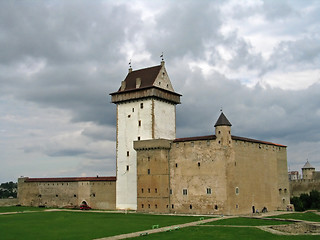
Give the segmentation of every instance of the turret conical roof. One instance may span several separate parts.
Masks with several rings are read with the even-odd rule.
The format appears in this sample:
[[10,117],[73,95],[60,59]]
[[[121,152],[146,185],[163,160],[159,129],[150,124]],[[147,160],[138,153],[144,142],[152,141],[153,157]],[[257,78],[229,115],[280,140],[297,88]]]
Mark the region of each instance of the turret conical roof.
[[308,160],[303,167],[302,169],[310,169],[310,168],[314,169],[314,168],[309,162]]
[[221,126],[232,126],[232,125],[226,117],[222,111],[215,125],[214,126],[214,127]]

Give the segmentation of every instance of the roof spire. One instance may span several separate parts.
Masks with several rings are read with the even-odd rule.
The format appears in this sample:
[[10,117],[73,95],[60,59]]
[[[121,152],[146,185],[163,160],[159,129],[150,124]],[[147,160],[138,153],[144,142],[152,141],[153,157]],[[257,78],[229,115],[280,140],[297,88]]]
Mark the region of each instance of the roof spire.
[[132,71],[131,59],[130,58],[129,65],[129,71],[127,72],[131,73]]
[[221,126],[232,126],[232,125],[226,117],[222,111],[222,108],[221,111],[220,109],[221,113],[215,125],[214,126],[214,127]]
[[161,60],[161,64],[163,67],[165,62],[164,61],[164,56],[163,51],[161,55],[160,56]]

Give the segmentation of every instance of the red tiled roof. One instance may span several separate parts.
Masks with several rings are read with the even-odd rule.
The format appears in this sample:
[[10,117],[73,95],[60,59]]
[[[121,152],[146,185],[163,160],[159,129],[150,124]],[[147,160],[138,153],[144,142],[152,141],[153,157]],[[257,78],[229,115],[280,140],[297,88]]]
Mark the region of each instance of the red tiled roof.
[[[216,136],[214,135],[208,135],[206,136],[191,137],[183,138],[178,138],[173,140],[173,142],[181,142],[192,141],[209,140],[215,140],[216,138]],[[282,145],[270,142],[247,138],[235,136],[231,136],[232,138],[232,140],[238,140],[250,142],[264,144],[277,146],[282,147],[287,147],[284,145]]]
[[216,136],[214,135],[208,135],[206,136],[191,137],[183,138],[178,138],[173,140],[173,142],[180,142],[193,141],[208,140],[215,140],[216,138]]
[[103,177],[97,176],[99,177],[70,177],[52,178],[26,178],[25,182],[70,182],[89,181],[116,181],[116,177]]
[[277,146],[282,147],[288,147],[284,145],[283,145],[270,142],[264,141],[253,139],[241,137],[236,136],[232,136],[232,139],[235,140],[247,141],[248,142],[259,143],[264,144]]

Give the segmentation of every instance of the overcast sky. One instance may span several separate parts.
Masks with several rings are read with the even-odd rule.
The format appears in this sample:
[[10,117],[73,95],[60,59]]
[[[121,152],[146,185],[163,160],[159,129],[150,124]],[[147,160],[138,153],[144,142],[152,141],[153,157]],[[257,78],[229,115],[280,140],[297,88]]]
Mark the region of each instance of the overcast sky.
[[19,176],[39,177],[115,175],[115,147],[116,107],[110,101],[109,93],[116,91],[126,76],[130,59],[134,70],[161,64],[160,54],[164,53],[167,70],[175,91],[183,95],[181,99],[182,104],[177,106],[177,137],[188,137],[214,134],[214,124],[219,115],[221,107],[231,123],[233,135],[274,142],[288,146],[288,168],[299,171],[307,160],[320,171],[320,1],[241,0],[219,1],[67,1],[56,1],[0,1],[0,182],[16,181]]

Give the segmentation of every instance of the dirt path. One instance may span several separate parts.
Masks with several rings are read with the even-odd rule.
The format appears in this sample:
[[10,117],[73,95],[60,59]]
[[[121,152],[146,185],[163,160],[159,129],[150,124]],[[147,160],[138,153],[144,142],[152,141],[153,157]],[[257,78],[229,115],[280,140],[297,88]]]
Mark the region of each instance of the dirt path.
[[113,240],[131,238],[155,233],[171,231],[176,230],[187,227],[194,226],[201,224],[219,220],[224,219],[237,217],[235,216],[223,216],[225,217],[213,218],[208,219],[182,224],[181,224],[170,226],[154,229],[147,230],[136,232],[125,234],[118,235],[109,237],[96,239],[97,240]]

